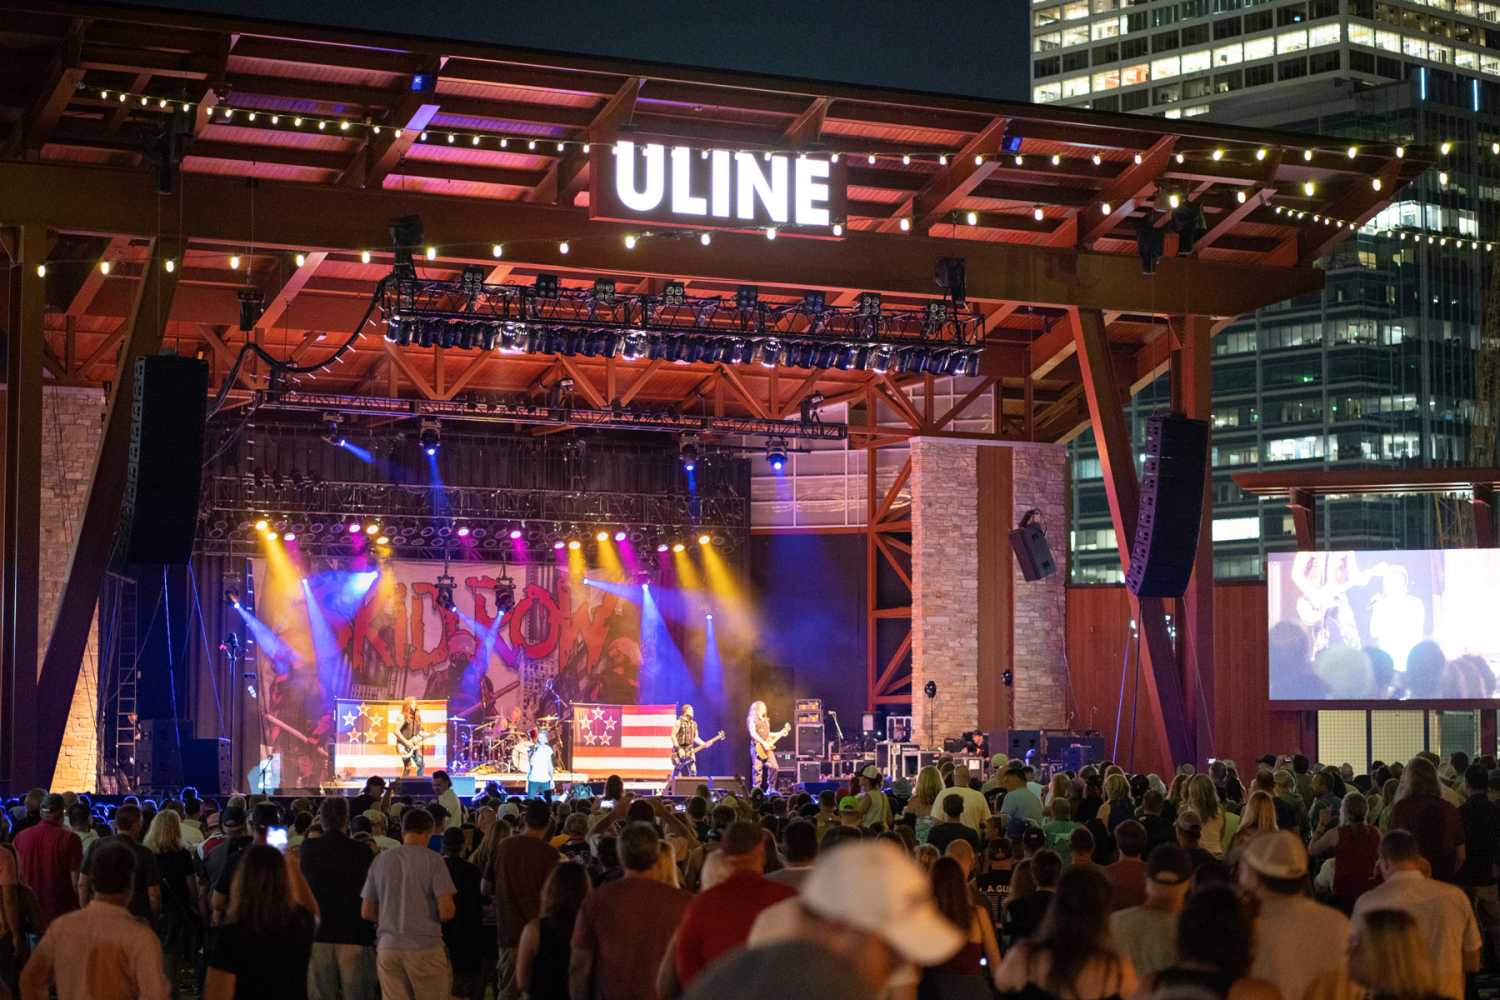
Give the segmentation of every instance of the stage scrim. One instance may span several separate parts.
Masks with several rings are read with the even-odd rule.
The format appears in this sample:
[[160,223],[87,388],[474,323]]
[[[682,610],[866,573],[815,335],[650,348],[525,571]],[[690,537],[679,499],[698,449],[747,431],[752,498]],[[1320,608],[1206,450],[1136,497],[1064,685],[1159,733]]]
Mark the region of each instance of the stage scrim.
[[[336,703],[337,737],[334,750],[333,764],[338,781],[397,774],[401,771],[402,758],[395,736],[401,724],[402,702],[345,700],[340,698]],[[418,701],[418,708],[423,730],[422,750],[425,775],[448,767],[448,716],[446,703],[442,701]]]
[[672,771],[671,736],[676,714],[675,705],[638,705],[574,704],[572,717],[573,737],[572,765],[574,770],[598,777],[615,774],[626,780],[666,780]]

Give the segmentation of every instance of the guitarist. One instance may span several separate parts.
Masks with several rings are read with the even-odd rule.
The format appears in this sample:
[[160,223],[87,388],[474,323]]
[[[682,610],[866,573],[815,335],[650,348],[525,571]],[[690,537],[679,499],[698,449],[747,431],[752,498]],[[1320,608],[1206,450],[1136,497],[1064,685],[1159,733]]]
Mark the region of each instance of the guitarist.
[[766,704],[758,699],[751,704],[746,721],[748,734],[751,741],[751,785],[767,790],[773,786],[778,769],[775,753],[775,745],[790,729],[789,724],[773,732],[770,726]]
[[413,697],[408,697],[402,707],[400,724],[394,735],[402,762],[402,778],[408,777],[414,772],[417,777],[423,776],[425,765],[422,749],[424,735],[417,700]]
[[673,777],[684,776],[697,776],[696,751],[706,745],[700,736],[692,704],[684,704],[674,726],[672,735],[673,749]]

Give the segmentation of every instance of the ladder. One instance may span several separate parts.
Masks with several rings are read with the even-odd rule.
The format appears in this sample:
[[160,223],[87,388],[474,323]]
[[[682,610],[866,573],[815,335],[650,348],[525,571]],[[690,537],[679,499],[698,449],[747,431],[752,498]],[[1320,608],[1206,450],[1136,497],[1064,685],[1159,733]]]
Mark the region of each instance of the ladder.
[[133,783],[138,735],[138,705],[139,651],[137,585],[132,578],[112,573],[108,577],[111,615],[115,626],[108,651],[108,675],[101,678],[101,721],[106,731],[102,742],[100,790],[125,791],[119,785]]

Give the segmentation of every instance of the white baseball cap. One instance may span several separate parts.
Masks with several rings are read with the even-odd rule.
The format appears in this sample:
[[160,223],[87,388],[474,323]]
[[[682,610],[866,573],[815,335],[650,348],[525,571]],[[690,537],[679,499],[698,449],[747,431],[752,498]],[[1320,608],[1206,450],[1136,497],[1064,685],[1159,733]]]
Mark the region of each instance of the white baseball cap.
[[880,937],[905,960],[921,966],[935,966],[951,958],[964,943],[964,934],[936,909],[929,879],[912,859],[889,842],[876,841],[842,845],[819,858],[802,889],[801,902],[810,913]]

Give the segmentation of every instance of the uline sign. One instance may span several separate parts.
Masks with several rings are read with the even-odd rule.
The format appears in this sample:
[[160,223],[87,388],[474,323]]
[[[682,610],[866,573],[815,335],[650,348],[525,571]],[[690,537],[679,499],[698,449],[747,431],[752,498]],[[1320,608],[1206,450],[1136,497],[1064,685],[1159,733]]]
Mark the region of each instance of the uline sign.
[[593,146],[590,175],[590,218],[614,221],[641,222],[698,228],[745,229],[784,226],[826,230],[845,219],[846,179],[843,165],[824,157],[698,149],[623,141]]

